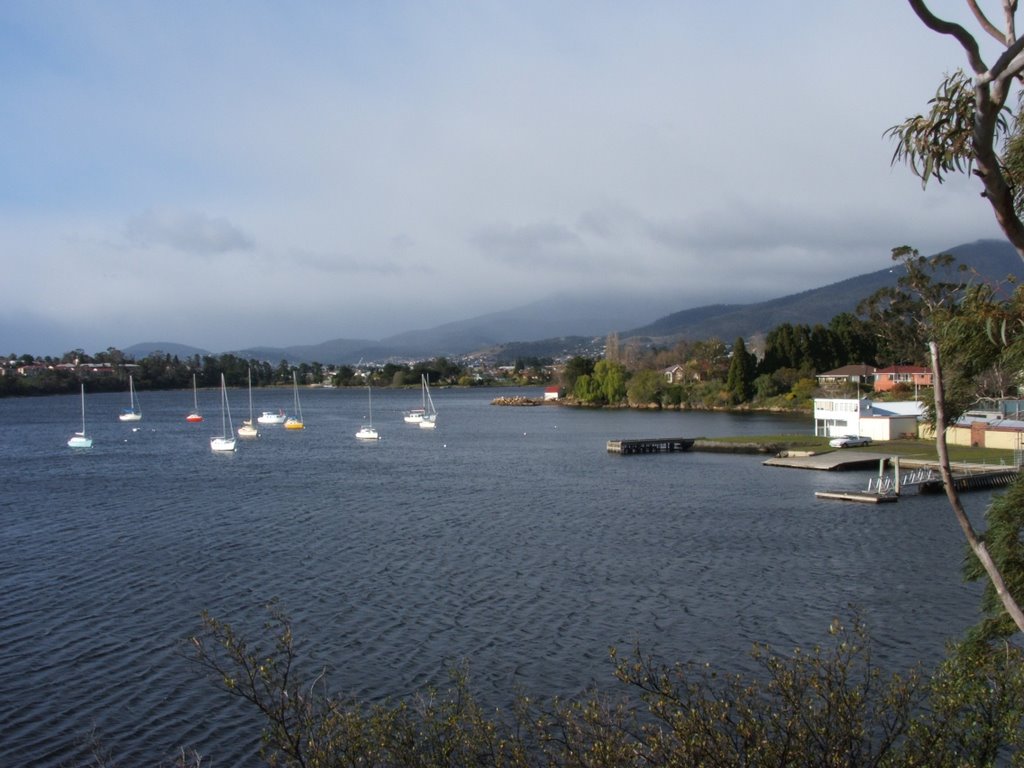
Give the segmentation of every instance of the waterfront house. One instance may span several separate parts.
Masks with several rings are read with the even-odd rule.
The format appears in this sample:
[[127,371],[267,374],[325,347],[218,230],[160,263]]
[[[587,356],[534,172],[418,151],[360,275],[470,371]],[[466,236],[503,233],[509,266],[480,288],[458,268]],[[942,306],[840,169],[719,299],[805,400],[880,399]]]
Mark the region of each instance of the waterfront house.
[[874,366],[863,364],[847,365],[815,375],[819,386],[830,384],[873,384],[876,370]]
[[683,381],[686,375],[686,368],[682,365],[676,364],[663,370],[667,383],[672,384],[679,383]]
[[831,438],[846,435],[860,435],[869,437],[876,441],[918,436],[918,425],[925,413],[924,403],[918,401],[876,402],[866,398],[853,399],[835,398],[814,398],[815,435]]
[[558,386],[550,386],[545,388],[544,393],[544,401],[553,400],[558,400],[559,398],[560,390]]
[[915,365],[894,365],[884,368],[878,369],[875,373],[873,390],[877,392],[887,392],[902,384],[912,387],[931,387],[933,384],[932,371],[927,367]]

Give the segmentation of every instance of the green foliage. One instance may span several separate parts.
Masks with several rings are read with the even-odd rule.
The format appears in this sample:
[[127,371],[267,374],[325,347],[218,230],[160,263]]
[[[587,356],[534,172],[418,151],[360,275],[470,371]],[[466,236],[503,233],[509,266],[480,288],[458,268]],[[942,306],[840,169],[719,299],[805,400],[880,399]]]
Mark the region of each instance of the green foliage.
[[[1024,599],[1024,475],[1020,475],[1006,490],[995,497],[986,513],[987,530],[979,537],[984,541],[987,551],[1002,573],[1007,590],[1019,601]],[[972,643],[984,643],[1013,636],[1019,630],[1005,610],[1001,601],[979,560],[968,546],[963,570],[965,579],[972,581],[984,581],[982,608],[985,615],[967,635]]]
[[226,692],[255,706],[264,718],[261,757],[272,766],[583,766],[717,766],[755,768],[774,766],[978,766],[1020,761],[1022,742],[1021,716],[1024,711],[1024,656],[1014,647],[957,647],[929,680],[916,669],[904,674],[886,673],[874,663],[866,630],[858,621],[849,629],[833,621],[828,644],[784,655],[758,644],[752,653],[759,670],[750,676],[722,673],[706,665],[657,663],[636,649],[627,659],[612,651],[620,688],[611,694],[596,689],[574,700],[556,699],[547,705],[520,694],[511,713],[485,712],[472,695],[466,670],[454,670],[449,691],[428,690],[405,701],[370,706],[329,692],[327,670],[302,676],[290,624],[274,607],[265,630],[273,635],[265,646],[252,646],[226,624],[204,615],[202,633],[192,639],[197,661]]
[[789,657],[777,655],[765,646],[755,646],[754,657],[762,670],[758,676],[721,675],[709,668],[692,665],[659,666],[638,658],[618,665],[618,679],[641,691],[654,724],[643,726],[643,753],[649,765],[802,766],[901,765],[913,709],[925,695],[918,674],[885,676],[873,663],[863,626],[848,630],[833,622],[834,644],[827,648],[815,647],[806,653],[798,649]]
[[759,372],[770,374],[782,369],[802,371],[809,374],[835,369],[844,365],[864,363],[873,365],[877,354],[877,347],[871,325],[848,313],[843,313],[834,317],[827,326],[783,323],[767,333],[764,357],[759,366]]
[[[914,174],[921,178],[923,187],[932,177],[940,184],[949,173],[969,173],[974,159],[973,133],[975,110],[974,80],[960,69],[944,77],[935,95],[929,102],[930,109],[927,115],[916,115],[887,130],[886,136],[896,140],[897,144],[891,163],[906,162]],[[1007,123],[999,120],[998,127],[1004,131]]]
[[627,376],[625,367],[618,363],[603,359],[595,364],[592,378],[600,394],[601,402],[608,404],[617,404],[626,398],[626,384]]
[[760,369],[763,373],[771,373],[781,368],[787,368],[799,370],[810,368],[810,328],[806,325],[794,325],[790,323],[784,323],[772,329],[767,335],[764,355]]
[[747,351],[743,338],[737,338],[733,346],[731,361],[726,381],[726,387],[730,403],[735,405],[749,401],[753,395],[754,389],[753,383],[755,378],[757,361],[755,356]]
[[879,357],[888,364],[910,364],[925,365],[929,363],[927,351],[928,342],[934,340],[936,326],[955,310],[966,286],[963,280],[953,282],[939,278],[949,272],[954,262],[953,257],[947,254],[925,257],[907,245],[892,250],[892,259],[899,264],[900,275],[895,287],[882,288],[860,303],[857,311],[867,317],[879,340]]
[[660,372],[652,370],[642,370],[633,375],[630,379],[627,389],[627,396],[629,404],[635,406],[643,406],[653,404],[661,404],[662,396],[667,387],[666,379]]
[[443,695],[431,690],[401,704],[368,706],[329,693],[323,670],[310,680],[299,675],[298,659],[289,621],[273,606],[265,630],[273,635],[270,646],[252,646],[228,625],[204,614],[203,633],[191,638],[198,664],[210,672],[225,691],[255,706],[264,718],[261,756],[270,766],[466,766],[470,765],[525,766],[524,742],[517,734],[488,719],[468,691],[466,673],[453,673],[454,688]]
[[768,374],[761,374],[753,381],[754,392],[757,399],[762,400],[766,400],[780,394],[780,388],[772,376]]
[[667,386],[664,392],[662,400],[665,406],[678,407],[683,404],[685,400],[684,395],[684,387],[679,384],[672,384]]
[[908,752],[914,764],[938,768],[962,768],[966,766],[1023,765],[1024,760],[1024,653],[1016,646],[1000,643],[992,645],[972,642],[953,647],[947,658],[932,677],[927,705],[911,726]]
[[562,380],[562,386],[569,392],[573,392],[575,396],[580,397],[576,392],[578,379],[583,376],[588,376],[594,372],[595,361],[591,358],[579,356],[574,356],[568,360],[563,369]]
[[801,401],[808,401],[813,398],[816,390],[817,383],[815,379],[809,378],[803,378],[795,382],[791,389],[791,393],[794,399]]
[[1018,389],[1024,356],[1024,289],[1018,287],[1008,299],[998,299],[998,287],[983,285],[971,285],[964,290],[963,297],[954,310],[946,313],[937,325],[935,334],[944,362],[944,384],[947,417],[953,418],[962,413],[982,397],[1006,397]]
[[600,402],[601,394],[599,386],[592,376],[588,374],[583,374],[576,379],[573,391],[573,397],[580,402],[586,404],[596,404]]
[[582,374],[577,376],[572,392],[575,399],[582,403],[590,405],[600,405],[617,404],[626,398],[626,371],[622,365],[601,359],[595,363],[591,374]]
[[864,320],[850,313],[842,313],[832,318],[828,326],[836,356],[829,367],[818,370],[827,370],[849,364],[874,364],[877,358],[877,341],[872,327]]

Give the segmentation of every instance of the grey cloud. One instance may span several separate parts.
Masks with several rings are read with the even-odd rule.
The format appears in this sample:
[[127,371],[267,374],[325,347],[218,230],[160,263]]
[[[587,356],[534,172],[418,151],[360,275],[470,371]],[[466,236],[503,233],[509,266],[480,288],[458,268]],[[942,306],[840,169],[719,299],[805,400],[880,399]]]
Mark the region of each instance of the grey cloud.
[[243,250],[251,250],[255,244],[248,236],[224,218],[213,218],[201,213],[181,211],[159,211],[151,209],[133,217],[126,224],[126,234],[129,242],[143,247],[164,246],[183,252],[205,256]]
[[476,233],[471,239],[472,244],[491,259],[508,263],[523,264],[570,266],[579,266],[585,264],[581,238],[573,230],[553,222],[541,222],[517,227],[507,226],[494,226]]
[[393,259],[374,257],[361,257],[345,254],[330,254],[299,250],[293,250],[287,258],[295,267],[325,273],[342,275],[346,274],[363,275],[395,276],[411,272],[428,273],[432,270],[427,265],[407,265]]
[[612,241],[632,236],[637,232],[645,231],[650,225],[645,219],[633,210],[624,206],[615,204],[603,206],[584,211],[578,219],[577,226],[581,233],[605,241]]

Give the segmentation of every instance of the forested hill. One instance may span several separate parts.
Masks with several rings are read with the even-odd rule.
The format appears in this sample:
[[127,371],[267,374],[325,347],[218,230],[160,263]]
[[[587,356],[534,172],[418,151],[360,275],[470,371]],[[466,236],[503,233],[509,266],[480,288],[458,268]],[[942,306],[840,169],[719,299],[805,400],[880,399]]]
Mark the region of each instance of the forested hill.
[[[858,304],[882,287],[895,286],[901,271],[895,263],[893,268],[879,270],[818,288],[763,302],[745,305],[717,305],[694,308],[667,315],[647,325],[620,332],[621,339],[637,337],[702,339],[714,337],[726,341],[741,337],[748,338],[758,333],[766,333],[782,323],[815,325],[826,324],[837,314],[855,311]],[[1012,275],[1024,280],[1024,263],[1008,243],[1001,240],[982,240],[952,248],[945,252],[954,256],[959,264],[966,264],[986,279],[997,281]]]

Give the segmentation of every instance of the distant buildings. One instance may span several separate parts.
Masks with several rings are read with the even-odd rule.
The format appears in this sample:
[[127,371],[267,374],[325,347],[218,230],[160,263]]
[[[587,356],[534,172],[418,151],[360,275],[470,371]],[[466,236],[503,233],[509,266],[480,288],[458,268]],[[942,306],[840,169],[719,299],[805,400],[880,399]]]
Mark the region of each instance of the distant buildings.
[[842,384],[846,383],[858,385],[874,385],[876,368],[865,364],[856,364],[843,366],[839,368],[815,375],[819,386],[830,384]]
[[927,367],[915,365],[895,365],[882,368],[861,364],[848,365],[816,375],[818,385],[823,386],[839,384],[850,384],[876,392],[888,392],[901,385],[913,388],[931,387],[933,383],[932,371]]
[[887,392],[902,384],[912,387],[931,387],[933,383],[933,376],[931,371],[928,367],[913,365],[896,365],[876,370],[874,376],[874,392]]
[[[20,363],[4,359],[0,365],[0,375],[18,375],[26,377],[36,377],[52,371],[77,376],[81,378],[114,377],[118,368],[108,363]],[[121,365],[122,368],[138,366]]]

